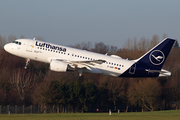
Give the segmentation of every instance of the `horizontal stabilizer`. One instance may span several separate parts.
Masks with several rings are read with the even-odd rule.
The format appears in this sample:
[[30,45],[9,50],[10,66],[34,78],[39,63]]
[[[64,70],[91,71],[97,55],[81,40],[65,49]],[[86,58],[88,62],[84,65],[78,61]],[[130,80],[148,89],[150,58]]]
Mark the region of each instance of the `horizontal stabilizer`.
[[159,73],[159,77],[164,77],[171,76],[171,72],[167,71],[168,70],[161,69],[161,71],[159,70],[152,70],[146,69],[147,72],[152,73]]
[[166,71],[154,70],[150,70],[146,69],[147,72],[156,73],[166,73]]

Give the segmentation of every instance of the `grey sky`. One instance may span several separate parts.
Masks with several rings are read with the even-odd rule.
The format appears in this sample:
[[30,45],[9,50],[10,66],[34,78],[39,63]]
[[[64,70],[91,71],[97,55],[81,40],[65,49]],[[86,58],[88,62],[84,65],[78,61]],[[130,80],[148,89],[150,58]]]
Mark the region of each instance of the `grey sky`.
[[150,39],[156,34],[162,39],[163,34],[166,33],[170,38],[174,38],[180,40],[180,0],[0,0],[0,35],[7,37],[10,35],[14,35],[18,38],[23,35],[27,38],[32,38],[36,36],[40,36],[44,38],[48,42],[64,45],[72,45],[83,42],[87,42],[92,41],[92,43],[99,42],[104,42],[105,44],[117,46],[119,48],[123,47],[127,39],[136,37],[138,40],[143,37]]

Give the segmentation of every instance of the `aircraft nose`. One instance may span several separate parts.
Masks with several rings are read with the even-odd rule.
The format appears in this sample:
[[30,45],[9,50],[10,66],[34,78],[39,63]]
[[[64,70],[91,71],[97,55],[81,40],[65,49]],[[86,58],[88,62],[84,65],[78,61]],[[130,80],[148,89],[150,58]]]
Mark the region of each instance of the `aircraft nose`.
[[8,44],[7,43],[4,47],[5,51],[9,52],[12,51],[14,47],[12,45]]
[[4,45],[5,52],[6,50],[7,52],[9,47],[7,43],[6,45]]

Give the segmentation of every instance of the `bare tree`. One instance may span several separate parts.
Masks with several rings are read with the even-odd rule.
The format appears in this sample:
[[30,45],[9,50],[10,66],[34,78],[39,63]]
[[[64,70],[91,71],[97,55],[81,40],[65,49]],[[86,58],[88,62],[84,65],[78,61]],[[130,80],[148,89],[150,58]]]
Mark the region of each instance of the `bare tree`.
[[9,35],[8,37],[8,41],[9,43],[14,41],[15,39],[16,41],[16,36],[12,35]]
[[137,105],[142,105],[141,108],[142,106],[142,110],[143,112],[143,107],[144,107],[149,110],[152,111],[156,108],[158,107],[160,98],[161,92],[161,87],[158,81],[150,79],[151,78],[147,78],[143,80],[142,79],[137,81],[132,82],[132,83],[128,90],[128,98],[131,103],[131,104],[135,105],[139,104]]
[[109,52],[109,54],[115,54],[117,51],[117,47],[115,46],[111,46]]
[[125,49],[132,50],[132,45],[133,47],[132,41],[129,37],[128,40],[126,40],[125,46],[123,48]]
[[4,36],[3,38],[0,34],[0,47],[3,48],[3,46],[6,44],[6,40]]
[[159,39],[158,35],[153,35],[150,45],[150,48],[149,49],[153,48],[153,47],[159,43]]
[[42,37],[40,36],[36,36],[38,37],[35,37],[35,39],[43,41],[44,41],[46,40]]
[[44,81],[37,85],[36,86],[34,90],[34,93],[32,95],[33,104],[42,105],[48,105],[46,104],[53,102],[51,101],[52,97],[51,94],[52,96],[51,90],[52,92],[51,83],[49,80],[44,80]]
[[165,32],[163,35],[163,39],[167,38],[168,36]]
[[24,101],[24,99],[27,89],[32,88],[34,85],[34,81],[36,77],[37,76],[32,74],[27,71],[23,69],[19,68],[15,70],[14,70],[10,79],[10,83],[13,85],[19,96],[22,102]]
[[109,52],[109,46],[104,44],[103,42],[98,42],[100,43],[95,43],[94,52],[96,52],[100,53],[105,54]]
[[139,48],[139,50],[143,52],[145,52],[149,49],[147,49],[148,44],[148,40],[147,40],[143,37],[142,37],[139,42],[139,46],[138,44]]
[[92,43],[90,42],[85,43],[87,42],[85,42],[81,42],[83,43],[77,44],[74,46],[70,46],[73,47],[78,48],[79,49],[86,50],[90,51],[92,48]]

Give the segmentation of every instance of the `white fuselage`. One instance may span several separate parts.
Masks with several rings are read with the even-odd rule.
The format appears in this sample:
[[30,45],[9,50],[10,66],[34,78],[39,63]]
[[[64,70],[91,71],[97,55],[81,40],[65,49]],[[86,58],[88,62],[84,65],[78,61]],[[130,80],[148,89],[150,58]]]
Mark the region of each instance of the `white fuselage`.
[[131,67],[135,62],[136,61],[126,60],[116,56],[110,56],[92,52],[84,50],[81,50],[73,48],[57,45],[45,42],[35,40],[27,39],[20,39],[15,41],[18,43],[9,43],[4,46],[5,50],[12,54],[13,54],[20,57],[30,59],[47,63],[50,63],[52,59],[57,59],[64,60],[71,63],[71,61],[75,62],[75,61],[79,62],[80,61],[86,61],[101,60],[105,60],[106,62],[99,64],[94,65],[88,64],[88,65],[91,69],[92,70],[82,69],[82,72],[87,72],[105,75],[110,76],[118,77],[119,76]]

